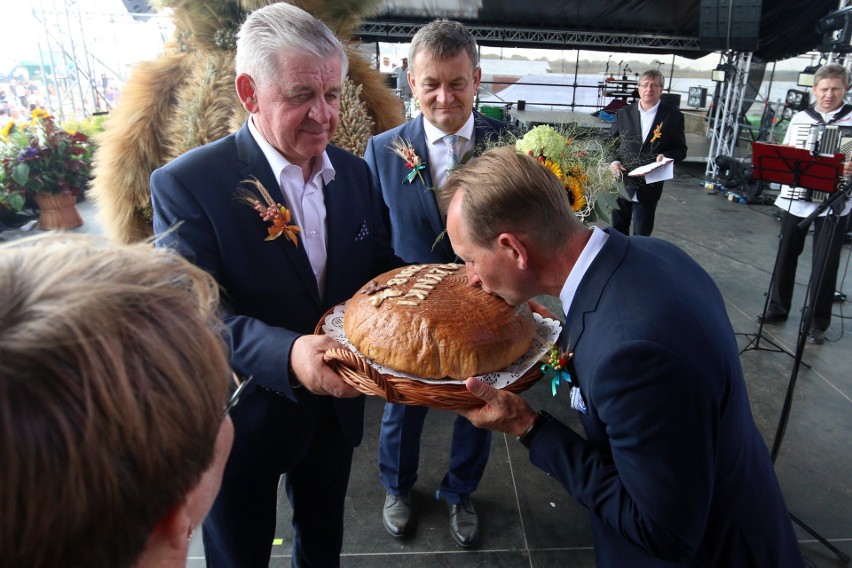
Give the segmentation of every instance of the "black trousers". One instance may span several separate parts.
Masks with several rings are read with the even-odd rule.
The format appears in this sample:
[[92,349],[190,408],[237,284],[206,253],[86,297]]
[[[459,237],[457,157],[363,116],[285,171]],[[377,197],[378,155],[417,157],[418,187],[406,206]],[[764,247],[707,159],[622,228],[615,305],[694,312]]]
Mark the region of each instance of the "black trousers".
[[[823,268],[821,284],[818,288],[814,284],[810,289],[808,304],[815,309],[811,329],[827,330],[830,323],[833,298],[843,242],[849,215],[839,218],[836,222],[825,217],[818,217],[814,220],[812,280],[815,284],[819,276],[813,273],[817,268]],[[800,229],[797,224],[803,219],[785,212],[782,214],[780,242],[776,263],[774,280],[770,292],[770,300],[768,312],[783,315],[789,314],[794,289],[798,258],[804,249],[808,228]]]
[[618,196],[616,208],[611,213],[612,227],[625,235],[630,235],[630,225],[632,220],[634,225],[633,232],[634,235],[650,236],[654,227],[655,213],[657,207],[658,201],[646,202],[634,202]]
[[[274,439],[299,435],[286,432],[271,432],[268,439],[263,438],[264,432],[253,432],[259,439],[250,441],[266,452],[257,463],[273,462],[275,466],[259,467],[257,472],[240,471],[232,476],[227,466],[221,487],[213,506],[202,527],[206,564],[210,568],[268,568],[276,529],[280,466],[285,470],[284,486],[293,511],[291,568],[339,568],[343,537],[345,499],[354,448],[342,433],[330,396],[322,398],[316,410],[318,417],[309,442],[299,455],[288,455],[282,444],[275,444]],[[278,395],[264,395],[268,400],[259,400],[257,394],[254,400],[239,403],[241,412],[281,411],[281,405],[268,403]]]

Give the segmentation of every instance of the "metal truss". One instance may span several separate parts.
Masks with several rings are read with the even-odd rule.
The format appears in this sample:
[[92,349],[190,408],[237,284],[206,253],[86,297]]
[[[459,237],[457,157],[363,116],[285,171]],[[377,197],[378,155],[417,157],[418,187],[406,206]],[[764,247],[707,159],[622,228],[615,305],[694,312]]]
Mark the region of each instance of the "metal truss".
[[48,104],[58,116],[60,123],[69,118],[81,115],[87,116],[93,112],[88,103],[92,98],[97,87],[84,34],[80,11],[77,2],[71,0],[63,3],[58,10],[32,10],[33,16],[41,26],[43,44],[46,48],[40,54],[46,89],[49,81],[53,88],[47,90],[46,95]]
[[711,140],[705,174],[715,178],[718,172],[718,167],[715,161],[716,156],[721,155],[732,156],[738,139],[740,122],[749,70],[751,65],[752,53],[727,51],[722,54],[722,61],[716,69],[725,71],[725,81],[718,101],[714,101],[714,114],[711,125],[710,136]]
[[[697,53],[703,53],[697,37],[620,33],[608,33],[527,28],[483,26],[474,24],[465,24],[479,43],[484,45],[501,46],[516,46],[549,48],[594,49],[613,49],[655,51],[665,53],[693,51]],[[363,42],[408,42],[426,22],[404,22],[365,20],[359,28],[358,37]]]
[[[32,9],[32,16],[37,25],[42,79],[45,84],[47,105],[62,123],[69,119],[80,118],[110,112],[114,103],[110,96],[109,82],[114,81],[117,87],[123,80],[119,45],[124,39],[126,33],[152,18],[158,22],[166,17],[153,14],[108,13],[83,13],[79,0],[39,0]],[[165,39],[168,26],[160,26],[160,36]]]

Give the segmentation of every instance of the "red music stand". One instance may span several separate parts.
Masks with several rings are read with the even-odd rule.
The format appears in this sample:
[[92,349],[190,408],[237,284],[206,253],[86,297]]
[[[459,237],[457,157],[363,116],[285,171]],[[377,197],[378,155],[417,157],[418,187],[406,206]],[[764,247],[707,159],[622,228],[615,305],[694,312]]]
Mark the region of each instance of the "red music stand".
[[814,155],[808,150],[787,146],[757,142],[753,142],[752,149],[753,176],[755,179],[818,191],[834,193],[837,189],[838,181],[843,177],[843,161],[846,155],[839,153]]

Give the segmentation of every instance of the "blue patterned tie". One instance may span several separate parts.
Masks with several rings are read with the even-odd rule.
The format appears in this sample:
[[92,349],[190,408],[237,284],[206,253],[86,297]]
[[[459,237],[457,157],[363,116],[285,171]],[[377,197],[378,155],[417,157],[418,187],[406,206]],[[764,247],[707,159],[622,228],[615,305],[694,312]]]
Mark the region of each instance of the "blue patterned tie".
[[447,135],[443,138],[449,149],[449,153],[446,165],[446,169],[448,173],[452,172],[459,164],[458,157],[458,135]]

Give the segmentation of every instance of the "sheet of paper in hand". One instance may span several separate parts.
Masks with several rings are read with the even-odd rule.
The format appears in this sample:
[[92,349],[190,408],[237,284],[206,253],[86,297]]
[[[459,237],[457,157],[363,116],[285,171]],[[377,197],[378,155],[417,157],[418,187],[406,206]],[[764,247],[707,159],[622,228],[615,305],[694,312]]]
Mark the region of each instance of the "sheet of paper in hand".
[[674,160],[670,158],[664,158],[663,160],[644,165],[634,169],[628,173],[628,176],[635,177],[644,176],[646,183],[653,183],[667,180],[673,178],[673,164]]

